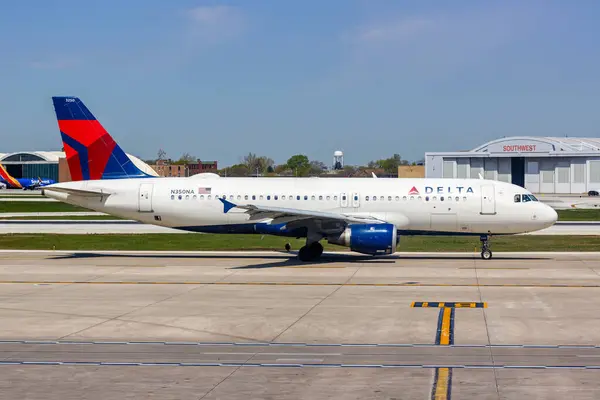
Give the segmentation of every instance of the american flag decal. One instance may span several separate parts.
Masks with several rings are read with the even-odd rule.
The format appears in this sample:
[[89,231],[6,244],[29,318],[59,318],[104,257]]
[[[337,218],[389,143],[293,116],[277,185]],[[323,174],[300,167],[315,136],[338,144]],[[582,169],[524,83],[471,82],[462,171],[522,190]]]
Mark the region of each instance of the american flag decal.
[[211,188],[198,188],[198,194],[210,194],[211,192]]

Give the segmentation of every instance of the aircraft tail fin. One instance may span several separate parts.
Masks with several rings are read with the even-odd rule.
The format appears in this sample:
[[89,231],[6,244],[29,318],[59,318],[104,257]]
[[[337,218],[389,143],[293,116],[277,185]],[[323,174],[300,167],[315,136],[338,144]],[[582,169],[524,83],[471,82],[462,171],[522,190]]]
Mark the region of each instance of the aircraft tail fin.
[[0,177],[10,186],[16,188],[22,188],[22,186],[20,182],[9,174],[2,164],[0,164]]
[[133,178],[152,177],[139,169],[114,140],[78,97],[63,97],[52,97],[52,98],[72,180],[87,180]]

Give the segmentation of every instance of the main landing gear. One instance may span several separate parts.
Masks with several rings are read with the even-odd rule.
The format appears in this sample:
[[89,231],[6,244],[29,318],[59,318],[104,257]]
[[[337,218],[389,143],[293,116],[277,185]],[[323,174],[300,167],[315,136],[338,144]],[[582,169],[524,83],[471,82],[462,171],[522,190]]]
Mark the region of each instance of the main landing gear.
[[323,251],[323,247],[317,240],[316,242],[308,243],[299,250],[298,256],[301,261],[312,261],[318,259],[322,255]]
[[483,235],[479,238],[482,244],[481,253],[481,258],[485,260],[488,260],[492,258],[492,252],[490,248],[489,247],[489,235]]

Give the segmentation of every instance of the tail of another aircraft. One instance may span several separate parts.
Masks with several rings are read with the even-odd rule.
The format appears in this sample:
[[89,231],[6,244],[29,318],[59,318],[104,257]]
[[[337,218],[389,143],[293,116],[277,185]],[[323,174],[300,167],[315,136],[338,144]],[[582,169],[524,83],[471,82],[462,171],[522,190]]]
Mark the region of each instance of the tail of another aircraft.
[[0,164],[0,177],[6,182],[9,187],[18,188],[22,188],[22,186],[20,182],[9,174],[5,168]]
[[133,178],[152,177],[139,169],[107,132],[79,98],[75,97],[52,97],[54,106],[72,180],[87,180]]

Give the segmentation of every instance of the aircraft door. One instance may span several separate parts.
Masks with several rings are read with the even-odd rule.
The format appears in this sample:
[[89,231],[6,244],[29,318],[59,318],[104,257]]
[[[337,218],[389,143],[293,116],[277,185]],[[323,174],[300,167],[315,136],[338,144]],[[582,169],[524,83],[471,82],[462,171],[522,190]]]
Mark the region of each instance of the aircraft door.
[[352,195],[352,205],[354,208],[358,208],[360,205],[360,196],[358,192],[354,192]]
[[146,183],[142,183],[139,188],[138,203],[138,212],[153,212],[152,204],[152,200],[153,184]]
[[496,214],[495,189],[494,185],[481,185],[481,214]]
[[348,207],[348,198],[347,193],[343,192],[345,193],[340,193],[340,206],[343,208]]

